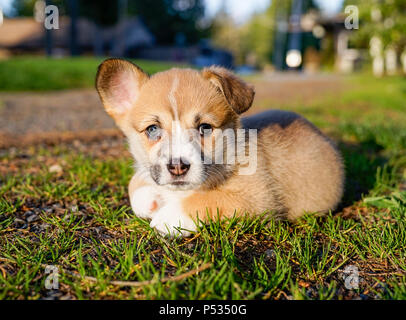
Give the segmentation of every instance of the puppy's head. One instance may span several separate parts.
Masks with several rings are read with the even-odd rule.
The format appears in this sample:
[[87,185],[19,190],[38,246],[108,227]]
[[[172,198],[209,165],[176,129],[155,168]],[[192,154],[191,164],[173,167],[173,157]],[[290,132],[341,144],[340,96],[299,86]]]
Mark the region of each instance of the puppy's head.
[[[177,190],[185,190],[212,187],[224,181],[233,171],[234,165],[225,161],[223,156],[227,157],[227,146],[235,146],[235,141],[226,132],[233,134],[240,126],[239,115],[244,112],[251,106],[254,95],[253,89],[226,69],[215,67],[205,69],[201,72],[189,69],[173,69],[158,73],[150,77],[137,66],[127,61],[119,59],[108,59],[99,66],[96,81],[96,87],[105,108],[128,138],[131,152],[135,158],[138,173],[144,175],[144,179],[152,179],[156,184]],[[215,143],[220,140],[225,143]]]

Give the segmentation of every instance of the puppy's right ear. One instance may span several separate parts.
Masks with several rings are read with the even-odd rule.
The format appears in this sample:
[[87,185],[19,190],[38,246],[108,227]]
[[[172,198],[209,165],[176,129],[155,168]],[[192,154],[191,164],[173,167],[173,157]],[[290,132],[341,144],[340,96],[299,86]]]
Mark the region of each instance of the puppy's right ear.
[[99,66],[96,78],[96,88],[103,104],[108,114],[112,116],[117,122],[132,107],[137,98],[142,85],[150,78],[141,68],[128,61],[120,59],[107,59]]

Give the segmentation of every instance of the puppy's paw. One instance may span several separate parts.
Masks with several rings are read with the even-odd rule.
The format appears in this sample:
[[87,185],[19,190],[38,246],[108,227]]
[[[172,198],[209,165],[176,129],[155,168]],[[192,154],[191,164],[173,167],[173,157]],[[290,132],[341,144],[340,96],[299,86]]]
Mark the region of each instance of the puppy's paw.
[[195,231],[197,230],[196,226],[194,222],[188,215],[184,213],[179,203],[172,202],[167,204],[166,204],[154,214],[153,218],[150,224],[151,227],[156,229],[160,233],[164,235],[168,235],[171,237],[181,236],[186,237],[192,233],[189,231]]
[[133,211],[137,216],[141,218],[152,219],[153,215],[156,213],[159,208],[163,206],[163,201],[161,197],[156,190],[156,189],[150,186],[144,186],[135,190],[131,196],[130,194],[130,201]]

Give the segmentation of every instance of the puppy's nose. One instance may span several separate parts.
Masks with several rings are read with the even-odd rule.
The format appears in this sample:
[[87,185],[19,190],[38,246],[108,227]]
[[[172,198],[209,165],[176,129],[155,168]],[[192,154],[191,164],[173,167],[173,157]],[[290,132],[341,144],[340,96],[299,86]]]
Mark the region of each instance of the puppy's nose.
[[167,166],[168,170],[172,175],[177,176],[181,176],[186,174],[190,167],[190,164],[186,161],[182,159],[172,159],[168,165]]

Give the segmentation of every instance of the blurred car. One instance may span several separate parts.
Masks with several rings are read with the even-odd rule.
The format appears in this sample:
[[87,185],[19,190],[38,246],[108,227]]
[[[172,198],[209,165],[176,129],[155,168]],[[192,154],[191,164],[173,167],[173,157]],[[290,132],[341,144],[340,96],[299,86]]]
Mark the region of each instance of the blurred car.
[[250,65],[242,65],[237,67],[236,66],[235,72],[240,75],[251,75],[257,72],[257,69],[254,67]]
[[208,41],[202,41],[199,45],[199,53],[192,61],[193,65],[200,68],[207,67],[212,65],[216,65],[231,69],[233,69],[233,55],[229,51],[212,47]]

